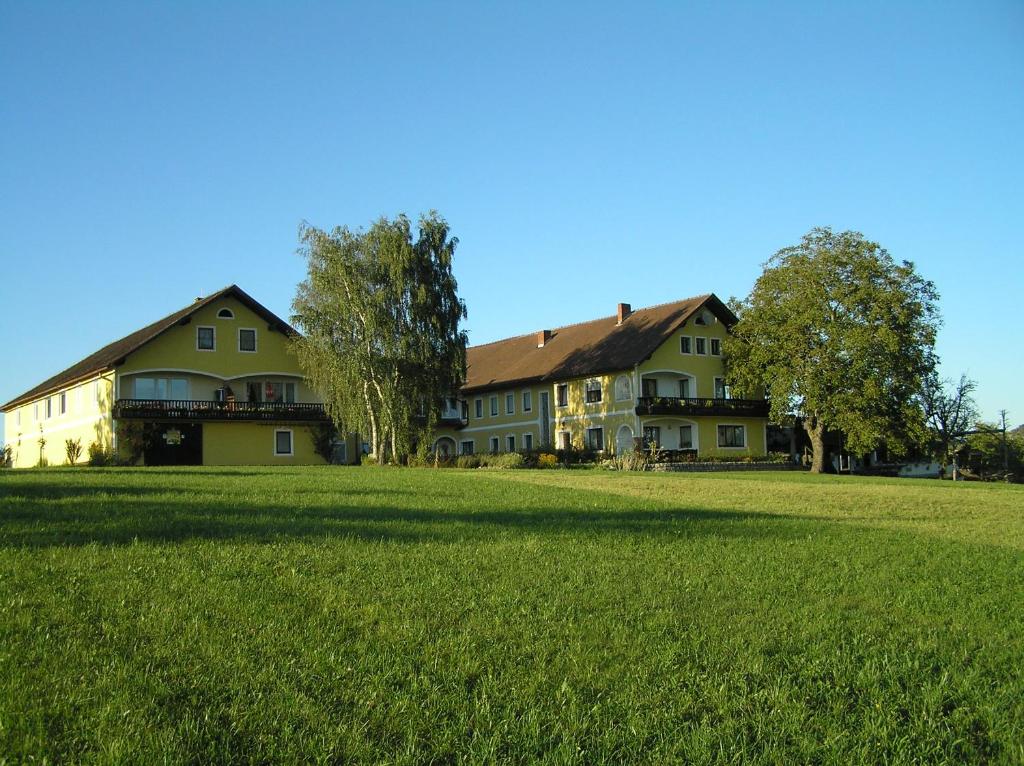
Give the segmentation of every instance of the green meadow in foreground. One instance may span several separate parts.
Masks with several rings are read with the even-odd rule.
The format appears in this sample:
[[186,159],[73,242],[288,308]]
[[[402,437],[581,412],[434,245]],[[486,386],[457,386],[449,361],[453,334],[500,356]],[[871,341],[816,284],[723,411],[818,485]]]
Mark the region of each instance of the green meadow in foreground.
[[785,474],[628,474],[593,471],[478,471],[349,468],[293,469],[60,469],[0,473],[0,763],[42,762],[457,762],[1016,763],[1024,762],[1024,487]]

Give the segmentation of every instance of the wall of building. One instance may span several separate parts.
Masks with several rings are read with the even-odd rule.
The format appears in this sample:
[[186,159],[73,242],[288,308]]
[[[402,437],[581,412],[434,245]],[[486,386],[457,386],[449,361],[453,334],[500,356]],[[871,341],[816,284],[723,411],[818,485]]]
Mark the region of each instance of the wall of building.
[[[55,466],[67,464],[66,440],[78,440],[82,448],[78,463],[87,463],[89,446],[94,443],[109,451],[112,446],[110,408],[113,392],[113,374],[98,375],[18,407],[6,414],[7,443],[12,446],[14,467],[19,468],[36,466],[41,464]],[[64,411],[60,410],[63,395]],[[41,438],[46,444],[40,445]]]
[[[203,465],[324,465],[325,461],[313,450],[312,426],[293,424],[237,423],[224,423],[212,422],[203,424]],[[275,455],[275,433],[278,429],[292,431],[293,456]]]

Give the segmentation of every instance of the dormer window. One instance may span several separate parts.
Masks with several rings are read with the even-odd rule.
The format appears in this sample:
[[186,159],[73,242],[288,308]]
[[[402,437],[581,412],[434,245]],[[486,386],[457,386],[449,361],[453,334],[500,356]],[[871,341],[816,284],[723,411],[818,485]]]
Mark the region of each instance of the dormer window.
[[234,315],[231,309],[227,308],[223,308],[217,312],[217,317],[221,319],[234,319]]

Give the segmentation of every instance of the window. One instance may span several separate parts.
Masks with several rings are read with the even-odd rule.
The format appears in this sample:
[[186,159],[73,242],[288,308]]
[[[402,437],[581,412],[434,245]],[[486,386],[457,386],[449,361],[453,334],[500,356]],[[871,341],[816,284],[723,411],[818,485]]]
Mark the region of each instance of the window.
[[679,397],[685,399],[691,397],[691,387],[689,378],[681,378],[679,381]]
[[240,352],[246,352],[253,353],[257,351],[257,330],[248,328],[240,328],[238,332],[238,348]]
[[134,381],[134,395],[135,399],[158,400],[165,400],[169,399],[180,400],[187,400],[189,396],[189,388],[187,379],[181,378],[160,378],[138,377]]
[[516,452],[516,440],[514,435],[508,435],[506,438],[506,447],[508,452]]
[[20,408],[15,412],[15,420],[16,426],[21,426],[21,420],[22,412]]
[[529,451],[533,449],[533,437],[532,433],[524,433],[523,436],[523,450]]
[[493,417],[498,415],[498,398],[495,394],[490,397],[490,415]]
[[680,336],[680,352],[687,355],[692,354],[692,338],[689,336]]
[[499,438],[495,436],[489,438],[490,453],[497,453],[499,450]]
[[598,403],[602,401],[602,388],[600,380],[591,380],[586,382],[585,387],[585,399],[587,403]]
[[560,407],[564,407],[568,405],[568,384],[558,384],[556,387],[556,406]]
[[505,408],[506,414],[511,415],[515,413],[515,393],[507,393],[505,397]]
[[101,398],[100,391],[100,383],[98,380],[93,382],[93,397],[96,402],[99,403]]
[[67,413],[67,396],[66,392],[61,392],[58,397],[59,405],[58,411],[61,416]]
[[652,398],[658,396],[657,385],[657,380],[653,378],[644,378],[641,380],[642,394],[642,398]]
[[697,316],[694,321],[696,325],[707,325],[707,314],[703,312]]
[[683,425],[679,427],[679,449],[693,449],[692,427],[691,425]]
[[475,409],[475,418],[479,419],[483,417],[483,402],[482,398],[476,398],[474,403]]
[[653,445],[656,448],[660,448],[661,443],[660,436],[660,426],[645,426],[643,429],[643,446],[646,448]]
[[586,431],[586,447],[591,450],[599,451],[604,449],[603,431],[603,427],[597,427],[595,428],[588,428]]
[[740,448],[745,447],[745,427],[741,425],[719,425],[717,429],[718,437],[718,446],[723,447]]
[[231,309],[227,308],[222,308],[217,312],[217,317],[221,319],[234,319],[234,315]]
[[614,388],[616,401],[629,401],[632,397],[632,388],[630,378],[626,375],[621,375],[616,378]]
[[719,399],[725,399],[729,398],[729,392],[728,388],[725,384],[724,378],[716,377],[714,380],[714,398]]
[[475,450],[475,442],[472,440],[467,440],[460,443],[460,454],[465,455],[473,455]]
[[571,449],[571,442],[570,433],[566,431],[562,431],[558,433],[558,448],[562,450],[567,450]]
[[707,351],[707,339],[702,337],[696,337],[695,340],[695,344],[696,354],[701,355],[706,355]]
[[710,351],[711,355],[720,356],[721,354],[721,340],[717,338],[712,338],[710,341]]
[[293,434],[291,429],[285,430],[275,430],[274,454],[278,456],[293,456]]
[[532,392],[528,391],[524,391],[522,394],[522,410],[525,414],[532,411]]
[[37,421],[39,420],[39,402],[33,404],[33,419]]
[[45,418],[49,420],[52,416],[52,397],[48,397],[45,401]]
[[266,381],[264,385],[262,401],[276,403],[295,403],[295,382]]
[[201,326],[197,328],[197,350],[207,350],[211,351],[215,350],[215,328]]

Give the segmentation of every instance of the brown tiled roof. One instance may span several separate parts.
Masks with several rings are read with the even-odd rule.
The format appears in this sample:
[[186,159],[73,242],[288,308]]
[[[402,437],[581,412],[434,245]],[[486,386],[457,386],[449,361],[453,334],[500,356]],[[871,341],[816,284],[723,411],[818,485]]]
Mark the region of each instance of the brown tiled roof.
[[513,385],[599,374],[630,368],[647,358],[675,331],[701,308],[705,307],[728,325],[735,323],[736,316],[712,293],[675,302],[634,310],[619,326],[616,315],[551,330],[550,338],[541,349],[537,347],[537,332],[467,348],[467,380],[461,391],[466,393]]
[[204,298],[198,299],[190,305],[130,334],[104,347],[0,407],[0,411],[5,411],[112,368],[128,355],[205,306],[216,300],[228,296],[234,297],[263,318],[277,329],[291,336],[298,335],[293,328],[234,284]]

